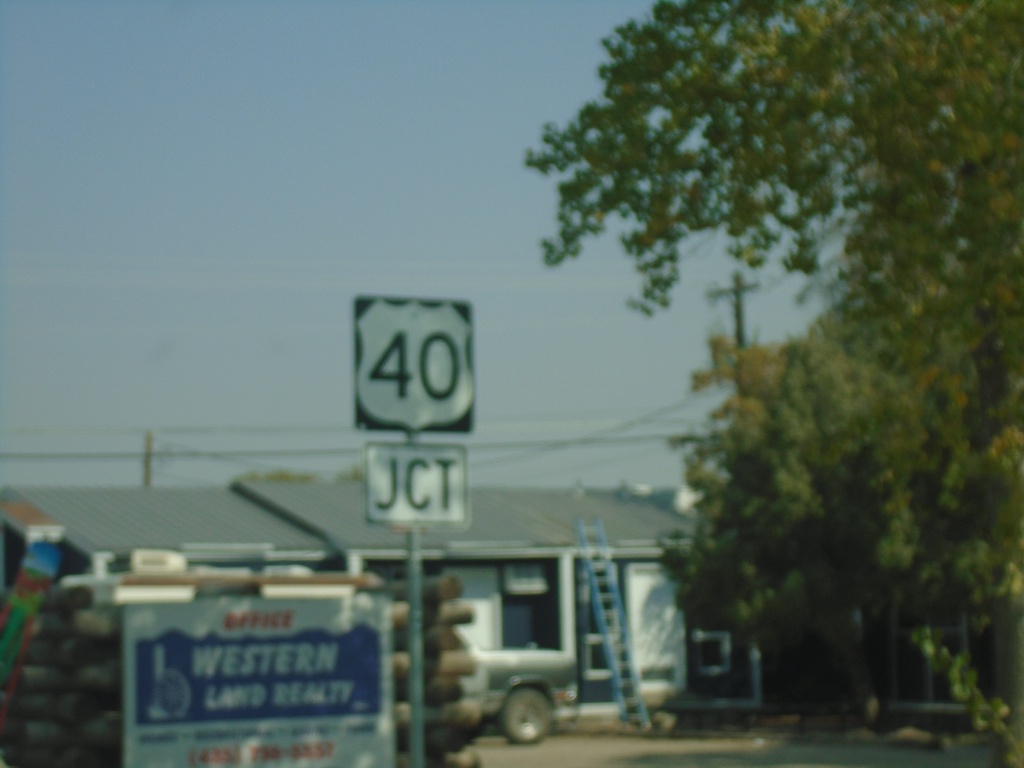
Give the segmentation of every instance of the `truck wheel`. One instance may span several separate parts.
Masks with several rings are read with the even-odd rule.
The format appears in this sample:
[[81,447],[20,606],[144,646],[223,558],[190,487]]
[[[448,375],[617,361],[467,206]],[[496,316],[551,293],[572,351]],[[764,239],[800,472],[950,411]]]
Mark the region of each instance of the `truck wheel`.
[[507,740],[514,744],[530,744],[539,742],[550,732],[553,718],[553,707],[548,698],[540,692],[531,688],[519,688],[510,693],[503,707],[500,718],[500,727]]

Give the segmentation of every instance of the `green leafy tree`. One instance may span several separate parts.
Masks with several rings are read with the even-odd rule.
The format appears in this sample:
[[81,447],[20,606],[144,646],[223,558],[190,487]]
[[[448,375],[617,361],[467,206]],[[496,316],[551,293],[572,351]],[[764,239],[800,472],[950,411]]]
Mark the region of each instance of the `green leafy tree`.
[[869,718],[877,714],[878,704],[862,643],[863,620],[891,598],[889,577],[876,552],[886,526],[884,504],[874,484],[880,469],[872,425],[875,398],[900,387],[893,376],[851,353],[837,337],[836,324],[827,319],[811,330],[807,337],[776,347],[737,349],[723,338],[712,340],[713,369],[697,377],[697,388],[720,382],[732,385],[732,393],[714,415],[715,428],[694,449],[688,463],[687,482],[701,495],[697,507],[703,526],[690,551],[667,549],[666,562],[679,578],[681,602],[691,623],[728,629],[774,653],[798,644],[808,633],[823,642],[847,674],[846,693],[860,702]]
[[[731,254],[754,266],[776,257],[791,269],[814,271],[832,255],[852,307],[866,317],[883,318],[887,348],[918,387],[926,419],[888,442],[890,473],[882,480],[893,530],[889,555],[927,562],[928,530],[942,530],[932,521],[971,515],[984,523],[982,534],[957,548],[961,571],[976,574],[976,594],[991,608],[1000,694],[1011,707],[1005,737],[997,744],[996,759],[1024,765],[1011,746],[1024,740],[1024,503],[1021,491],[1024,343],[1024,6],[1016,0],[687,0],[657,3],[648,17],[622,25],[604,43],[608,58],[599,71],[605,91],[564,126],[546,125],[540,149],[527,153],[527,165],[559,179],[558,233],[544,243],[544,258],[553,266],[581,254],[583,242],[613,226],[642,279],[636,305],[648,313],[669,303],[684,240],[702,232],[725,233]],[[924,508],[914,478],[939,470],[945,490],[936,509]]]

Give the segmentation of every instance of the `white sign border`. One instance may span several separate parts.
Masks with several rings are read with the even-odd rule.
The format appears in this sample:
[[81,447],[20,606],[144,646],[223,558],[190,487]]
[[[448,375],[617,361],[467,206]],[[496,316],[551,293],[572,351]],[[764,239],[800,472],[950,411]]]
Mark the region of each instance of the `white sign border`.
[[[369,442],[364,446],[364,488],[363,499],[365,520],[370,524],[387,526],[398,531],[406,531],[413,528],[422,529],[434,529],[465,530],[469,528],[472,520],[468,476],[468,454],[465,446],[458,444],[447,444],[412,442],[399,443]],[[462,506],[462,516],[457,519],[446,519],[414,517],[406,519],[372,514],[372,508],[374,501],[371,485],[371,451],[379,448],[400,453],[404,452],[419,454],[418,458],[424,454],[433,453],[437,456],[457,455],[461,470],[461,477],[457,485],[461,494]]]

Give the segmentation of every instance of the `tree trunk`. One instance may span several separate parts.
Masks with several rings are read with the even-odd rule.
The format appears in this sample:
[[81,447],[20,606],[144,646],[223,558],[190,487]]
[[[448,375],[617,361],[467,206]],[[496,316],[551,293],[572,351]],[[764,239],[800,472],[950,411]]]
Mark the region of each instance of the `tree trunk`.
[[1010,713],[1006,723],[1006,732],[995,739],[991,763],[992,768],[1024,768],[1024,709],[1021,705],[1024,700],[1024,595],[1011,592],[996,597],[993,606],[993,630],[995,645],[996,695],[1010,706]]
[[840,626],[821,628],[822,636],[837,654],[847,673],[851,693],[866,724],[870,725],[877,719],[880,709],[880,704],[867,660],[862,639],[862,629],[858,621],[852,619],[848,623],[844,622]]
[[860,707],[862,716],[866,725],[872,725],[878,718],[880,711],[880,703],[872,679],[862,643],[857,641],[849,644],[847,660],[847,667],[849,671],[851,688],[856,704]]
[[[996,694],[1010,709],[1005,730],[997,735],[992,756],[992,768],[1024,768],[1024,596],[1006,575],[1021,563],[1019,540],[1020,534],[1019,509],[1015,509],[1013,489],[1019,488],[1019,477],[1012,479],[1001,473],[998,467],[988,465],[980,499],[981,511],[987,518],[995,551],[1004,553],[1005,561],[996,565],[993,581],[997,590],[992,602],[992,615],[995,655]],[[1011,392],[1011,380],[1004,356],[1003,334],[991,309],[985,306],[976,308],[976,320],[985,331],[972,353],[978,379],[975,409],[967,412],[967,426],[973,450],[985,466],[994,443],[1007,422],[1006,406]],[[1007,516],[1016,523],[1007,523]]]

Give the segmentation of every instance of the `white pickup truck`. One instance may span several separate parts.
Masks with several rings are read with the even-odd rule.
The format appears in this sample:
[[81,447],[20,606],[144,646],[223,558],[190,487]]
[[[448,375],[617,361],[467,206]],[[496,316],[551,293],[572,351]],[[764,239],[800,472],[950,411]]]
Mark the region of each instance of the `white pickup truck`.
[[578,711],[577,663],[573,655],[563,651],[534,648],[487,650],[477,649],[463,636],[466,649],[476,659],[476,673],[462,678],[465,699],[480,701],[485,725],[494,725],[512,744],[538,743],[549,734],[556,720],[576,718]]

